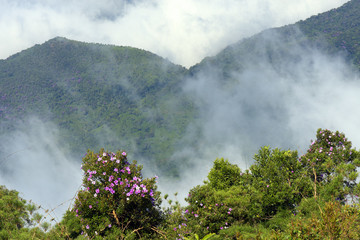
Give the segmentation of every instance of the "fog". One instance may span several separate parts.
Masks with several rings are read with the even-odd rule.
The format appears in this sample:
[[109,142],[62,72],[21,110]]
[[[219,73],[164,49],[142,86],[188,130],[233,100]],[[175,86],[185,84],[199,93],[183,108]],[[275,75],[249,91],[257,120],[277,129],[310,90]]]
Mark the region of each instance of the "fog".
[[[14,189],[18,191],[21,197],[36,204],[41,206],[40,213],[47,217],[45,221],[50,221],[53,217],[57,221],[61,220],[63,213],[71,206],[74,196],[81,186],[82,177],[82,173],[80,169],[81,159],[77,159],[68,153],[66,146],[61,146],[57,127],[50,123],[44,123],[36,117],[29,117],[27,120],[19,122],[16,126],[17,130],[6,136],[2,135],[0,140],[1,156],[5,156],[0,162],[0,184],[5,186],[9,189]],[[46,214],[45,210],[50,210]]]

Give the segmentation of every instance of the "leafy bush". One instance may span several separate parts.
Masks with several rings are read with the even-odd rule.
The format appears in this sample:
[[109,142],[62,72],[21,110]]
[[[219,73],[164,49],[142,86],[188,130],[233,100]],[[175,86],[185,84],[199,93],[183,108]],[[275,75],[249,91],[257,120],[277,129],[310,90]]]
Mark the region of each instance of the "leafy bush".
[[18,196],[20,194],[14,190],[9,190],[4,186],[0,186],[0,239],[21,239],[38,238],[43,239],[45,234],[40,227],[42,224],[47,229],[50,224],[43,222],[43,216],[37,212],[38,208],[35,204],[28,203],[23,199]]
[[[222,230],[228,228],[234,224],[238,224],[257,221],[260,217],[262,208],[259,205],[263,195],[251,186],[251,175],[248,171],[243,174],[238,167],[222,159],[215,160],[214,165],[209,174],[209,181],[201,186],[197,186],[190,190],[189,194],[186,200],[189,204],[185,209],[184,216],[186,218],[188,226],[188,232],[195,233],[202,237],[210,233],[217,233]],[[221,176],[227,176],[223,183],[221,183]]]
[[298,156],[296,151],[288,151],[277,149],[278,148],[272,150],[268,147],[264,147],[259,150],[259,152],[254,156],[255,162],[250,168],[252,174],[253,180],[252,184],[258,191],[263,193],[262,204],[261,202],[265,219],[275,215],[280,209],[293,209],[301,200],[305,196],[309,194],[311,185],[310,181],[306,178],[304,178],[305,173],[303,170],[301,165],[298,160]]
[[228,188],[234,185],[238,185],[240,180],[240,169],[237,165],[229,163],[228,160],[224,160],[222,157],[221,159],[217,159],[214,161],[214,165],[212,169],[210,171],[208,175],[208,177],[209,183],[211,187],[217,190]]
[[289,230],[292,239],[296,238],[297,239],[360,239],[360,221],[359,208],[347,205],[342,205],[337,201],[332,201],[325,203],[325,206],[319,207],[320,214],[314,214],[309,218],[305,218],[302,216],[297,217],[291,222]]

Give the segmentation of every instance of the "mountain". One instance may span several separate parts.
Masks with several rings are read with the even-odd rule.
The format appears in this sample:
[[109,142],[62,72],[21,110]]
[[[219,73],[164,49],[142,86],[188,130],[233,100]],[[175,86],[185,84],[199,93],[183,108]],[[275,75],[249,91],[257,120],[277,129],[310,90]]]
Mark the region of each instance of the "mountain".
[[30,116],[40,117],[43,122],[51,121],[59,126],[62,142],[70,146],[70,152],[83,155],[88,148],[95,148],[104,147],[115,151],[119,146],[132,153],[135,144],[137,149],[135,155],[148,159],[157,159],[157,163],[163,169],[172,168],[163,157],[170,155],[177,140],[185,130],[189,120],[193,118],[194,110],[190,101],[179,91],[187,70],[149,52],[129,47],[122,47],[78,42],[58,37],[28,49],[0,62],[0,92],[1,100],[0,119],[3,129],[12,130],[14,121]]
[[[252,152],[251,144],[266,144],[277,135],[284,137],[274,144],[286,144],[291,141],[292,134],[287,127],[291,115],[288,108],[280,104],[284,99],[274,101],[274,97],[286,94],[279,90],[271,93],[268,87],[262,89],[263,83],[259,73],[269,71],[272,83],[276,83],[276,78],[281,79],[291,76],[290,84],[301,81],[298,71],[307,71],[306,68],[298,68],[299,63],[303,64],[308,55],[314,54],[314,50],[330,58],[340,56],[356,70],[360,70],[360,1],[350,1],[341,7],[296,23],[291,25],[267,30],[229,46],[213,57],[208,57],[189,69],[174,64],[152,53],[135,48],[79,42],[57,37],[0,61],[0,123],[3,137],[14,131],[21,120],[31,116],[36,116],[44,122],[53,122],[59,129],[61,144],[68,147],[71,154],[81,156],[88,148],[97,149],[104,147],[110,150],[115,150],[120,147],[132,153],[135,158],[143,159],[169,175],[178,174],[179,158],[185,164],[191,162],[191,154],[176,158],[172,157],[175,152],[190,148],[200,154],[203,145],[213,141],[222,146],[231,144],[225,138],[225,134],[231,134],[232,143],[238,144],[237,139],[242,139],[238,146]],[[253,89],[260,90],[261,96],[247,93]],[[221,128],[213,127],[218,123],[225,125]],[[263,125],[266,118],[269,125]],[[240,113],[235,112],[241,107]],[[199,79],[203,80],[199,86]],[[211,124],[204,123],[210,120]],[[203,138],[208,139],[201,143]]]

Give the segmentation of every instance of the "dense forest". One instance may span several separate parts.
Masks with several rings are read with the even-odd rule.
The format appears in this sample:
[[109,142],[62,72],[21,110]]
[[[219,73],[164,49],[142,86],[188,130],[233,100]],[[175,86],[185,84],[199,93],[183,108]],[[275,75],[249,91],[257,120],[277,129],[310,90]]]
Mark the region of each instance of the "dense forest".
[[[358,96],[360,60],[360,2],[353,0],[338,8],[287,26],[266,30],[227,47],[216,55],[207,57],[188,69],[147,51],[129,47],[80,42],[58,37],[18,53],[0,62],[0,176],[5,178],[14,174],[20,159],[32,160],[19,142],[19,129],[26,132],[30,129],[44,139],[37,126],[43,124],[46,133],[54,128],[57,142],[38,147],[50,152],[55,144],[64,157],[74,160],[83,173],[81,189],[74,193],[71,206],[60,220],[52,217],[52,209],[46,209],[31,200],[23,199],[18,191],[0,185],[0,239],[360,239],[360,226],[358,170],[360,163],[360,154],[340,129],[331,129],[326,126],[343,126],[357,121],[354,96]],[[205,181],[189,190],[184,204],[177,193],[173,196],[159,190],[157,176],[148,177],[148,168],[156,169],[160,178],[182,181],[188,176],[182,173],[193,168],[200,172],[208,171],[205,162],[212,162]],[[221,157],[227,148],[236,149],[235,159]],[[303,139],[310,128],[316,140]],[[248,163],[246,168],[232,162]],[[31,119],[38,119],[35,126]]]

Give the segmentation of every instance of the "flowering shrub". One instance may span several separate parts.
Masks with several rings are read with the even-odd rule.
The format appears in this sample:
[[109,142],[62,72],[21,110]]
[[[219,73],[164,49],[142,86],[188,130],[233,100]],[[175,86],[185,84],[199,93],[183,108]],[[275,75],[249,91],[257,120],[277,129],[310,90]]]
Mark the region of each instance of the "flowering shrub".
[[[203,185],[199,185],[190,190],[188,197],[185,200],[190,204],[183,209],[182,214],[177,226],[173,229],[179,239],[197,234],[201,237],[205,237],[208,233],[217,233],[222,230],[228,228],[235,223],[247,221],[251,215],[257,215],[259,208],[256,204],[259,200],[259,196],[249,187],[244,187],[244,182],[248,182],[248,173],[242,173],[236,165],[230,164],[227,160],[221,159],[216,159],[208,177],[209,181]],[[224,183],[220,183],[222,176],[227,177]]]
[[352,196],[360,190],[356,181],[358,174],[355,168],[360,166],[360,162],[358,158],[358,152],[352,148],[351,142],[347,139],[343,133],[335,132],[325,129],[318,129],[315,141],[312,142],[306,154],[301,157],[299,161],[301,162],[303,168],[307,170],[309,176],[313,183],[314,195],[315,199],[322,191],[322,195],[330,197],[333,196],[339,200],[345,200],[346,196],[350,194]]
[[148,179],[143,179],[141,172],[142,167],[137,165],[135,161],[130,164],[127,160],[127,156],[125,152],[118,151],[117,153],[105,152],[103,149],[97,154],[89,150],[83,160],[82,168],[84,172],[83,189],[78,193],[73,210],[80,219],[82,226],[83,234],[92,237],[97,235],[102,236],[108,236],[114,231],[124,234],[131,232],[138,234],[152,232],[151,228],[159,224],[162,220],[162,216],[159,205],[161,204],[160,193],[156,191],[156,177]]
[[[198,235],[201,237],[205,237],[205,235],[212,233],[216,233],[223,229],[227,228],[233,223],[233,219],[232,215],[233,209],[224,203],[212,203],[212,201],[206,201],[200,202],[196,201],[192,202],[192,200],[188,197],[189,206],[182,208],[178,208],[177,211],[171,213],[170,217],[174,220],[169,227],[171,227],[170,232],[168,235],[178,240],[183,239],[188,239],[192,236]],[[193,188],[192,192],[196,194]],[[205,188],[202,185],[201,188]]]

